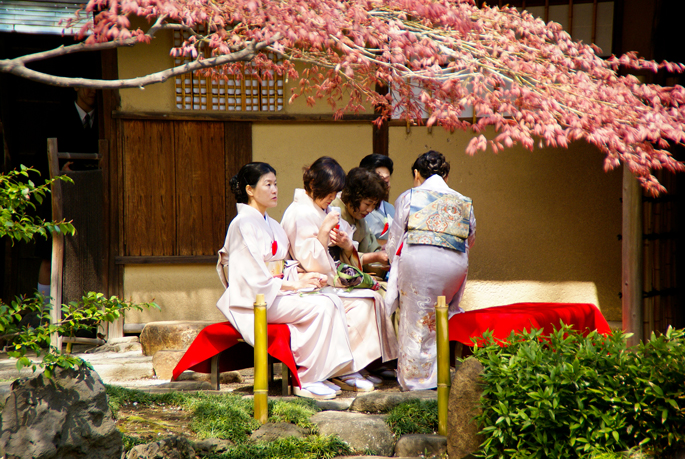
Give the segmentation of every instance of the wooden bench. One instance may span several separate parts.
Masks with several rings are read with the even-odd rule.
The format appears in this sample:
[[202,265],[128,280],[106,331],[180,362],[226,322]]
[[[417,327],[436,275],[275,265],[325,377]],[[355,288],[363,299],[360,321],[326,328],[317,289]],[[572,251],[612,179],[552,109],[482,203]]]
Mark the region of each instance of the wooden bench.
[[[254,357],[253,348],[243,340],[239,332],[227,321],[210,325],[201,330],[173,370],[172,381],[176,380],[184,371],[188,370],[210,374],[213,388],[219,389],[221,372],[237,370],[254,367]],[[273,381],[273,363],[278,360],[282,365],[282,391],[284,396],[290,394],[290,376],[294,384],[301,386],[297,373],[297,369],[290,346],[290,332],[287,324],[268,324],[267,329],[268,342],[267,347],[270,362],[271,376]]]

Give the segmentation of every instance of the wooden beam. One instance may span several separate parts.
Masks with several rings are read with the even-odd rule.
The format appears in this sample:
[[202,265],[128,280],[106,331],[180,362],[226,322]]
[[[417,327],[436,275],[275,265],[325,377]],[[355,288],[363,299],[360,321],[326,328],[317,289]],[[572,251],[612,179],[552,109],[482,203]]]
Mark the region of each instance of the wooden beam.
[[198,256],[119,256],[115,257],[115,264],[119,265],[138,264],[216,264],[217,260],[217,255],[200,255]]
[[622,323],[624,332],[634,334],[626,343],[630,346],[638,344],[644,337],[642,298],[643,288],[643,281],[642,277],[643,267],[642,209],[642,190],[637,180],[625,165],[623,169],[622,205],[623,209],[622,226]]
[[[61,319],[62,287],[62,282],[64,235],[60,232],[53,232],[52,238],[51,281],[51,304],[50,319],[52,323],[58,323]],[[52,216],[53,221],[61,221],[63,217],[62,212],[62,198],[61,181],[57,180],[52,183],[51,188]],[[50,179],[55,178],[59,173],[59,167],[57,154],[58,150],[57,138],[49,138],[47,141],[47,150]],[[62,337],[55,333],[50,336],[51,341],[51,345],[61,351],[62,345]]]
[[171,114],[163,113],[131,112],[113,112],[112,117],[118,119],[143,120],[174,121],[210,121],[233,122],[294,122],[298,123],[309,122],[349,122],[372,121],[378,117],[374,114],[345,114],[341,119],[337,120],[333,114],[311,114],[297,115],[275,114],[260,114],[210,113],[191,114],[175,113]]

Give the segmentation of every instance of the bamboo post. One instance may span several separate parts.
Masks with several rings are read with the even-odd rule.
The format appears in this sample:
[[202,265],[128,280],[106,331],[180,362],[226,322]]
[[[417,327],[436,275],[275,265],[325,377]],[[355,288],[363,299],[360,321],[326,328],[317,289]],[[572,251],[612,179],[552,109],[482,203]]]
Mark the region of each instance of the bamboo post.
[[448,408],[450,385],[450,369],[449,362],[450,356],[449,341],[448,318],[448,311],[445,302],[445,296],[438,296],[436,307],[437,357],[438,383],[437,393],[438,397],[438,435],[447,436],[447,428]]
[[267,332],[267,325],[266,304],[263,294],[257,294],[254,306],[254,340],[255,338],[254,350],[254,418],[263,424],[267,422],[268,416],[268,360],[267,345],[268,341]]

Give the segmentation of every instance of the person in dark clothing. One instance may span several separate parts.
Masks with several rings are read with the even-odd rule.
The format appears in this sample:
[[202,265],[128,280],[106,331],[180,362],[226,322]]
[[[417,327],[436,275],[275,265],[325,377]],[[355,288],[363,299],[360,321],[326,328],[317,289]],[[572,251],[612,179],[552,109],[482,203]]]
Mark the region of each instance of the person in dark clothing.
[[[98,153],[99,126],[96,117],[97,91],[92,88],[76,88],[76,99],[64,105],[56,115],[49,129],[49,137],[56,137],[59,152],[72,153]],[[50,282],[52,242],[51,238],[37,240],[35,252],[42,260],[39,270],[38,291],[46,297],[50,296]],[[65,171],[91,170],[98,169],[99,165],[97,160],[67,160],[59,162],[60,170]],[[48,201],[43,212],[50,212]]]

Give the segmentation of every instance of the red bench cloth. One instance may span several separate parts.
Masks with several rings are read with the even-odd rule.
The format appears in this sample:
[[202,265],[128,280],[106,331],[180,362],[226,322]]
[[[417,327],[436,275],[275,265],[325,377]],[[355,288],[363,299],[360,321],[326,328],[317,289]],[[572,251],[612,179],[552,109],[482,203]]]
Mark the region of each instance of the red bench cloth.
[[[211,373],[211,358],[219,353],[219,372],[232,371],[255,366],[253,349],[249,344],[237,341],[243,338],[229,321],[210,325],[204,328],[193,341],[173,371],[172,381],[177,379],[182,372],[189,369],[196,372]],[[290,345],[290,332],[287,324],[267,324],[268,344],[267,353],[287,366],[290,370],[297,385],[301,387]],[[231,352],[222,352],[230,348]]]
[[512,331],[532,330],[532,328],[543,329],[545,334],[551,333],[554,327],[558,329],[561,321],[579,331],[597,330],[601,334],[605,335],[611,332],[608,323],[595,305],[584,303],[518,303],[509,305],[493,307],[470,311],[453,316],[449,322],[449,340],[457,341],[469,346],[473,345],[471,337],[481,337],[484,331],[489,330],[493,332],[493,337],[499,340],[506,340]]

